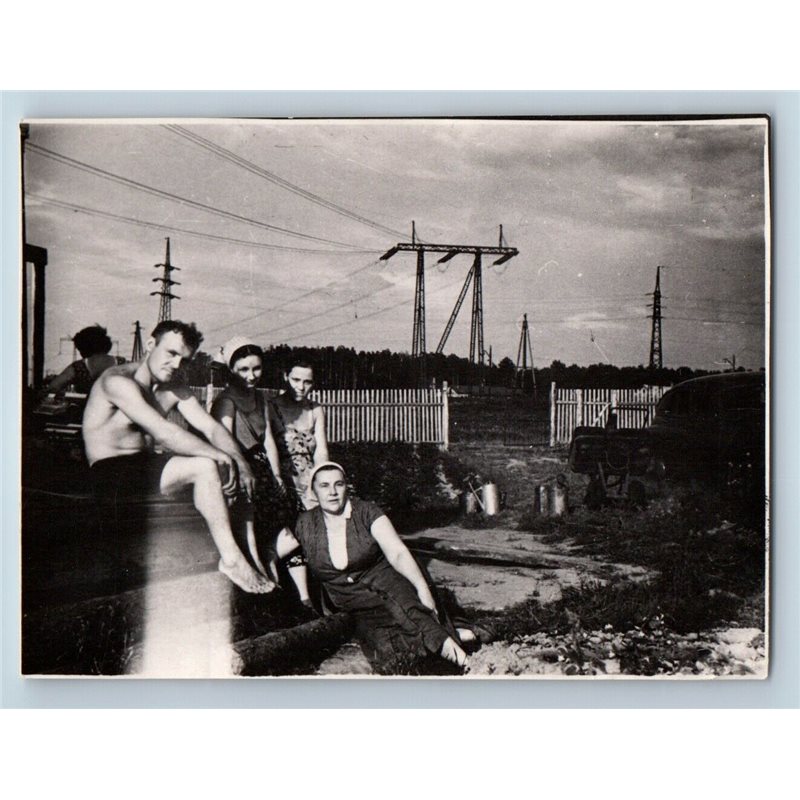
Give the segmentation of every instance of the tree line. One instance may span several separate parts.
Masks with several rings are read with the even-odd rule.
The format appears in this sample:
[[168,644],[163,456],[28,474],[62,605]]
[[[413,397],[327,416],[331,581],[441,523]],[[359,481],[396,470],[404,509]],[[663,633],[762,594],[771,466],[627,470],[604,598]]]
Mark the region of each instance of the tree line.
[[[507,357],[496,364],[477,365],[460,356],[430,353],[421,358],[388,350],[376,351],[359,351],[346,347],[291,347],[287,345],[265,347],[263,386],[281,387],[283,370],[294,360],[305,360],[314,366],[316,387],[328,389],[360,389],[413,388],[446,382],[453,387],[493,387],[532,393],[535,386],[530,373],[518,376],[514,361]],[[711,373],[687,367],[651,369],[643,365],[618,367],[610,364],[595,364],[588,366],[568,365],[555,359],[549,366],[535,369],[534,374],[537,393],[548,392],[551,381],[565,388],[595,387],[600,388],[639,388],[645,385],[669,385]],[[216,385],[224,385],[228,372],[212,362],[211,356],[201,351],[185,369],[187,380],[193,385],[204,385],[212,381]]]

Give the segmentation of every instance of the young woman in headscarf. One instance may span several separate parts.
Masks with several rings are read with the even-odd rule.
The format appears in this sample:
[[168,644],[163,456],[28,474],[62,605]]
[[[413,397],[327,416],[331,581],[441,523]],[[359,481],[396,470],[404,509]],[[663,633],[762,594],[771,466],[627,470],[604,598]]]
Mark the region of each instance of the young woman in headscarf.
[[[255,494],[252,505],[247,504],[244,509],[248,548],[256,565],[264,574],[269,576],[260,556],[258,544],[262,549],[271,547],[270,539],[285,525],[294,523],[293,503],[286,497],[286,488],[281,474],[278,452],[271,429],[266,401],[257,388],[263,372],[264,358],[262,349],[245,337],[236,335],[224,345],[218,357],[229,369],[228,385],[214,401],[211,413],[235,438],[246,456],[256,479]],[[297,588],[300,600],[305,605],[310,605],[305,562],[300,555],[286,561],[289,573]]]

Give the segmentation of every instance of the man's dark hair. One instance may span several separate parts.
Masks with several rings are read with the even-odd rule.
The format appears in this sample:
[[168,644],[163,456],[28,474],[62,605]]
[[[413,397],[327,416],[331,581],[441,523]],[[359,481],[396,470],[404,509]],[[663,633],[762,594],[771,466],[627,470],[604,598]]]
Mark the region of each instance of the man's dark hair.
[[94,355],[101,354],[107,354],[111,350],[112,342],[108,336],[106,328],[96,324],[85,328],[79,331],[73,338],[74,343],[83,358],[88,358]]
[[174,332],[181,335],[186,345],[193,351],[197,351],[203,340],[203,335],[197,328],[194,322],[187,323],[177,320],[162,320],[153,330],[151,335],[155,340],[157,344],[163,335],[169,332]]

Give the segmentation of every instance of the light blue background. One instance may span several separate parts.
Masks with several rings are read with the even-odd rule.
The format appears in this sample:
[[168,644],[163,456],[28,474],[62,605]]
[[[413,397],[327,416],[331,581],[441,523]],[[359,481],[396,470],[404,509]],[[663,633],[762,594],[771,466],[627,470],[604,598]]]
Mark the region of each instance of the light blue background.
[[[559,708],[696,707],[701,708],[800,707],[800,629],[798,520],[798,393],[798,310],[800,306],[798,228],[800,221],[800,92],[69,92],[3,92],[2,98],[2,294],[1,309],[3,390],[0,394],[2,449],[2,707],[92,708],[97,707],[435,707],[554,707]],[[773,253],[772,472],[771,671],[767,681],[592,681],[288,680],[182,681],[22,679],[19,675],[19,460],[18,451],[19,313],[18,122],[23,118],[126,117],[475,116],[761,114],[772,116]]]

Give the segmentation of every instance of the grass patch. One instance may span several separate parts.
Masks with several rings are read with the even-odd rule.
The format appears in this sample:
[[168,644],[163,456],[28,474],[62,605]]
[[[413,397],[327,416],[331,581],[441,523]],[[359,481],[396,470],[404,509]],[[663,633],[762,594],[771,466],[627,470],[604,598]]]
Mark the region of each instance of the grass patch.
[[359,498],[375,502],[385,511],[400,532],[410,532],[424,528],[449,524],[460,514],[460,490],[469,472],[469,467],[449,453],[440,450],[434,445],[416,445],[400,442],[387,443],[336,443],[330,445],[331,457],[345,466],[353,490]]
[[644,581],[624,580],[606,584],[591,582],[565,589],[560,600],[544,606],[533,598],[499,614],[495,622],[501,637],[509,640],[539,632],[580,637],[581,632],[605,629],[643,632],[644,639],[634,635],[629,648],[636,656],[653,632],[685,634],[725,624],[764,629],[765,538],[762,526],[752,524],[749,516],[740,514],[722,498],[679,488],[672,496],[653,501],[646,510],[608,509],[592,513],[581,508],[569,518],[558,519],[524,516],[519,528],[540,534],[546,542],[568,542],[584,553],[619,562],[644,566],[656,573],[654,578]]

